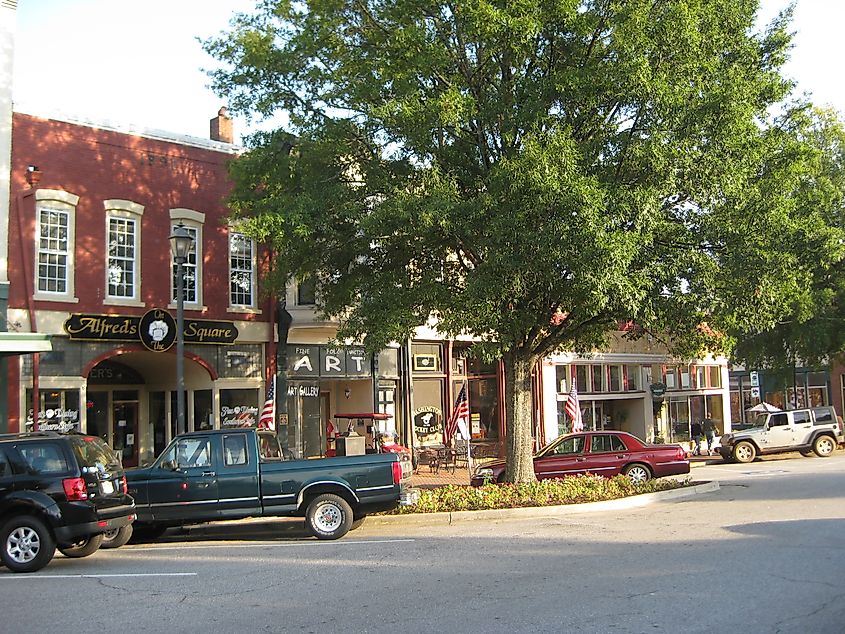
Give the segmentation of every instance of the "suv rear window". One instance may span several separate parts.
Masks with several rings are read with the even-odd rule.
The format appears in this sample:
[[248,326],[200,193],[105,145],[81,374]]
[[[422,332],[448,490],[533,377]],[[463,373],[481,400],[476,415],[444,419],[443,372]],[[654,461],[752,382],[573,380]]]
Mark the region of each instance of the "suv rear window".
[[70,469],[61,446],[56,443],[46,442],[27,442],[18,444],[17,448],[30,470],[35,473],[40,474],[58,474],[68,472]]
[[103,440],[94,436],[70,437],[70,443],[73,451],[81,467],[112,466],[120,466],[119,459]]

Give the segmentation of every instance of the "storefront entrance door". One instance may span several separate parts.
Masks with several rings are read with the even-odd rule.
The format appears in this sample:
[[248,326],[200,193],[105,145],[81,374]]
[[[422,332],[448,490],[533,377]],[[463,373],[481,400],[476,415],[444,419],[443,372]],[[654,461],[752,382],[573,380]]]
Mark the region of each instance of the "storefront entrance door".
[[138,449],[139,445],[138,430],[138,401],[129,402],[113,402],[112,433],[112,445],[114,449],[122,458],[122,462],[125,467],[133,467],[138,465]]

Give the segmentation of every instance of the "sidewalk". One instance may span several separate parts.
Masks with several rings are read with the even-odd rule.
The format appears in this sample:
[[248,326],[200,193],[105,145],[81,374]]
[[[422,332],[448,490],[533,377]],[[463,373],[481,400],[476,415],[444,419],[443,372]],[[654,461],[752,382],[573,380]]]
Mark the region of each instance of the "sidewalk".
[[[426,489],[442,487],[448,485],[469,485],[469,472],[467,468],[457,468],[453,474],[451,470],[441,469],[436,473],[431,471],[427,465],[422,465],[411,475],[411,486],[418,488]],[[709,464],[721,464],[723,461],[721,456],[690,456],[690,465],[691,469]]]

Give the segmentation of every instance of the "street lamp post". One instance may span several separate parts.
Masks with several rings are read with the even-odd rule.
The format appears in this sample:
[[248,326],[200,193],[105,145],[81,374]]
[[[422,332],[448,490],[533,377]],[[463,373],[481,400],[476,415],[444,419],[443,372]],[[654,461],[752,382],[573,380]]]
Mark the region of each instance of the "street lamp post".
[[176,335],[177,351],[176,367],[177,377],[177,418],[176,431],[177,435],[184,433],[186,429],[185,420],[184,344],[184,265],[192,246],[193,240],[189,232],[181,222],[174,229],[169,238],[172,252],[176,266],[176,275],[177,331]]

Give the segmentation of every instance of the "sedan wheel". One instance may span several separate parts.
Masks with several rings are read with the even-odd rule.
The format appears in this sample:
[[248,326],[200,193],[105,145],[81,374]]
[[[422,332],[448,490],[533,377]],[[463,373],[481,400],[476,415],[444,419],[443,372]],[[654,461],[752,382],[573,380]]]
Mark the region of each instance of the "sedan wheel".
[[813,445],[814,452],[820,457],[829,457],[834,451],[836,446],[832,438],[828,436],[819,436],[815,441]]
[[646,482],[652,478],[650,470],[645,465],[639,464],[634,464],[626,467],[622,472],[627,475],[634,484],[638,484]]

